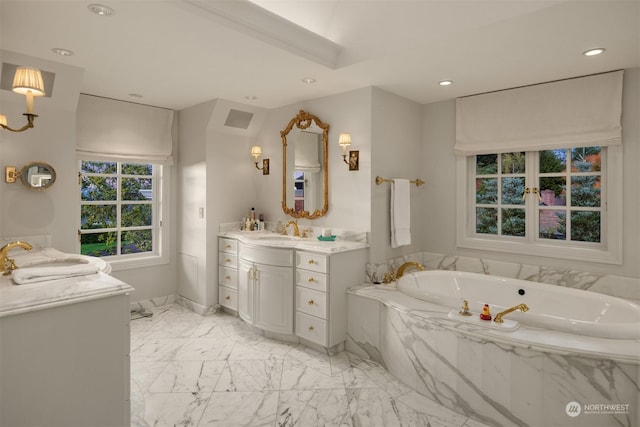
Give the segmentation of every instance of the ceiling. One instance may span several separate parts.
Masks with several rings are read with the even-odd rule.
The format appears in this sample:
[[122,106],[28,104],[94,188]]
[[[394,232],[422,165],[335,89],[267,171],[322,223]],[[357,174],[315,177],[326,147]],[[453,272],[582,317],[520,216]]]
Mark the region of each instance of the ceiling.
[[[216,98],[267,108],[273,108],[372,85],[423,104],[466,95],[618,69],[640,67],[640,1],[596,0],[589,1],[461,0],[273,0],[172,0],[156,1],[94,0],[115,10],[114,16],[98,16],[88,9],[89,1],[71,0],[64,1],[0,0],[1,49],[83,68],[81,92],[179,110]],[[581,52],[594,47],[605,47],[605,54],[586,58]],[[52,53],[52,47],[73,50],[73,56],[63,57]],[[455,83],[444,88],[437,83],[447,78]],[[310,76],[316,83],[306,84],[301,81]],[[131,93],[140,94],[143,98],[130,98]]]

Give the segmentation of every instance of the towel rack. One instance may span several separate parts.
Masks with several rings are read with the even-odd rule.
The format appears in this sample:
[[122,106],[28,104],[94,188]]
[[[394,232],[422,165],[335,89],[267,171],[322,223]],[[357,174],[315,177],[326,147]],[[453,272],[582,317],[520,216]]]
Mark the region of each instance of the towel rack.
[[[377,185],[379,185],[385,182],[394,182],[394,179],[390,179],[379,177],[381,176],[376,176],[375,181]],[[410,179],[410,183],[414,184],[418,187],[424,184],[426,182],[418,178],[419,179],[411,180]]]

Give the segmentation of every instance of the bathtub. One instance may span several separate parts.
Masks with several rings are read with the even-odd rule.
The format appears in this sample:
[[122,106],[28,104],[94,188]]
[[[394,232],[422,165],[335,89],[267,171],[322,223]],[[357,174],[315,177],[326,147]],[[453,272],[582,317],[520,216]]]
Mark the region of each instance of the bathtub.
[[[526,312],[514,311],[504,317],[515,323],[508,322],[504,330],[515,330],[520,324],[540,328],[587,336],[614,339],[640,339],[640,306],[629,301],[606,295],[575,289],[516,279],[474,273],[434,270],[415,272],[403,275],[397,282],[397,287],[400,292],[417,299],[430,302],[452,309],[452,315],[457,314],[461,307],[463,300],[467,300],[474,315],[470,320],[476,320],[484,304],[490,305],[492,315],[521,303],[525,303],[530,309]],[[486,324],[496,328],[501,327],[493,323]]]
[[[407,274],[398,281],[397,286],[368,285],[351,288],[347,291],[348,314],[347,350],[382,365],[388,372],[413,390],[465,416],[492,426],[579,427],[640,426],[640,340],[633,338],[633,326],[638,327],[638,305],[602,295],[583,295],[589,293],[532,282],[448,271],[427,271]],[[506,307],[526,303],[531,309],[524,313],[509,313],[504,319],[519,323],[517,328],[490,327],[494,322],[476,320],[483,303],[491,303],[493,316]],[[468,321],[457,314],[466,298],[475,315]],[[566,408],[581,407],[580,416]]]

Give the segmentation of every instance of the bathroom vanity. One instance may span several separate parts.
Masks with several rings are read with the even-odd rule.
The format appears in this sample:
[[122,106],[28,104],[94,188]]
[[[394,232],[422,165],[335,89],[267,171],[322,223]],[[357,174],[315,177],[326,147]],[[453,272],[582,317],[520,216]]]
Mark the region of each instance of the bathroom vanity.
[[344,347],[347,331],[347,304],[346,289],[363,282],[367,250],[366,243],[347,241],[321,242],[311,238],[296,238],[273,233],[225,232],[219,236],[219,301],[222,306],[237,313],[246,322],[264,332],[285,339],[295,339],[324,348],[330,353],[341,351]]
[[129,315],[132,287],[102,272],[90,275],[16,285],[9,276],[0,276],[0,341],[2,352],[0,358],[0,426],[129,426],[130,420],[129,384],[130,379],[129,362]]

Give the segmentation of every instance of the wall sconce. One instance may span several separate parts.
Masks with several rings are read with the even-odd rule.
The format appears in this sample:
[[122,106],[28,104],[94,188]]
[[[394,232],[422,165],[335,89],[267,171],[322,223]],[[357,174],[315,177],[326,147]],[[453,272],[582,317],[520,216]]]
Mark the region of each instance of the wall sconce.
[[0,127],[14,132],[21,132],[34,127],[33,121],[35,117],[39,117],[34,112],[34,97],[45,95],[43,78],[40,70],[28,67],[18,67],[15,72],[12,90],[15,92],[26,96],[27,110],[23,115],[27,116],[28,123],[21,128],[17,129],[10,128],[7,124],[7,120],[5,116],[0,114]]
[[256,168],[259,170],[262,170],[263,175],[269,175],[270,171],[269,170],[269,159],[263,159],[262,162],[262,167],[261,169],[258,165],[259,161],[259,158],[262,154],[261,146],[257,145],[256,146],[252,146],[251,151],[251,155],[253,156]]
[[349,171],[355,171],[359,170],[359,151],[355,150],[353,151],[349,151],[349,158],[347,161],[347,149],[351,144],[351,137],[349,133],[340,133],[338,144],[342,147],[343,155],[343,160],[349,167]]

